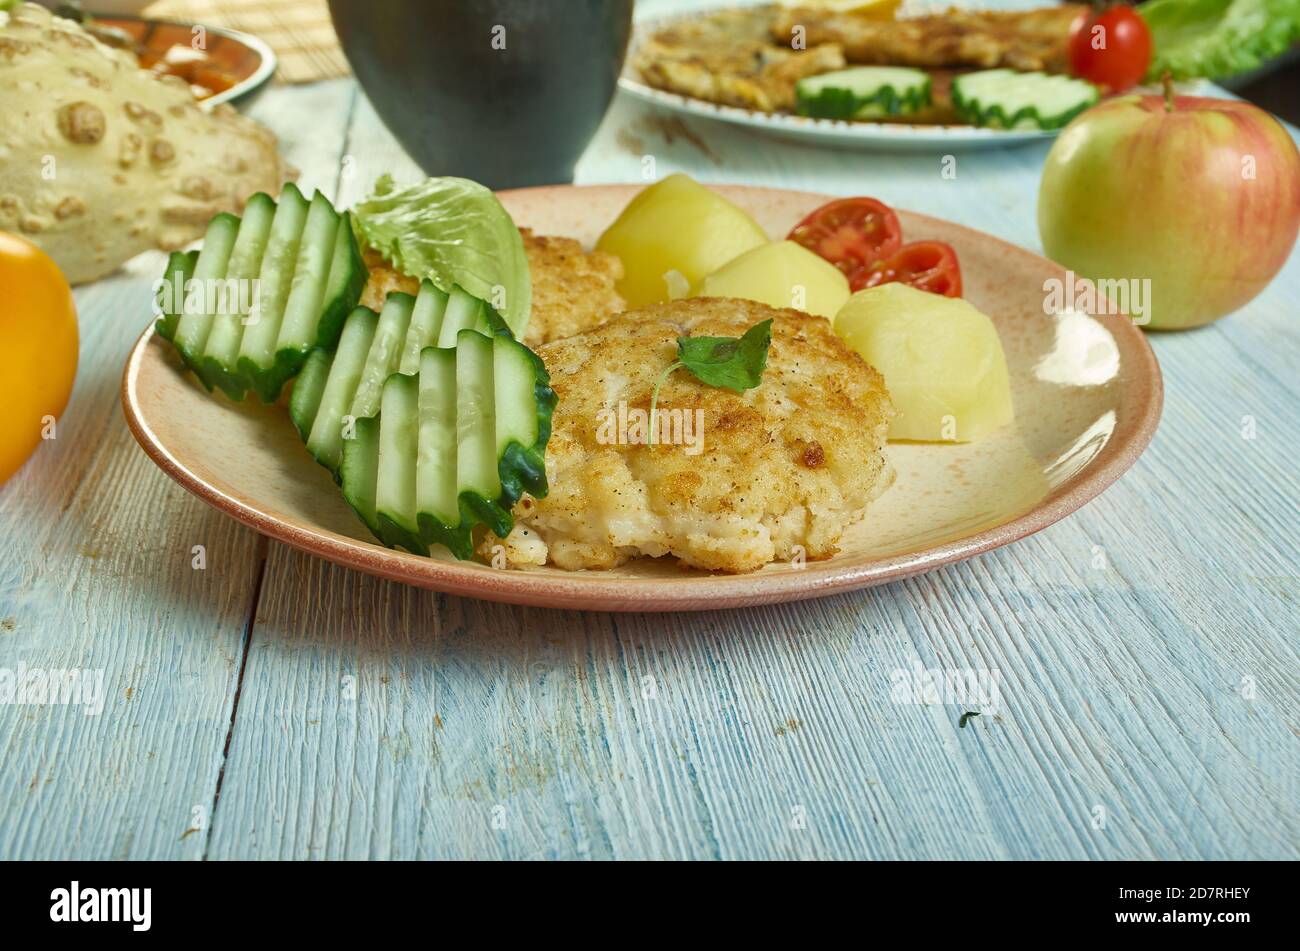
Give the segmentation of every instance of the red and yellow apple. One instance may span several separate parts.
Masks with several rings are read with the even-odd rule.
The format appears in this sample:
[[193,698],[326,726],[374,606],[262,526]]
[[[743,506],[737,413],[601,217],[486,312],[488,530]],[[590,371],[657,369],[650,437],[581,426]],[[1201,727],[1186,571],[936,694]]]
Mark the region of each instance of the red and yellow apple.
[[1262,290],[1286,262],[1300,229],[1300,154],[1290,136],[1271,115],[1246,103],[1221,98],[1133,96],[1112,99],[1081,114],[1061,133],[1046,159],[1038,201],[1038,225],[1046,255],[1083,277],[1093,280],[1149,281],[1148,328],[1179,329],[1203,325],[1242,307]]

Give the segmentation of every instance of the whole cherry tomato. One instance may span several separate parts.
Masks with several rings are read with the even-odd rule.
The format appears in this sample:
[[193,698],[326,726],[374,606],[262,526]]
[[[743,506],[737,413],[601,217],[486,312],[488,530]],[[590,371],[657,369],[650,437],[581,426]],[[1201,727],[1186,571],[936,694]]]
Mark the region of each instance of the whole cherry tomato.
[[1102,10],[1083,13],[1073,22],[1069,44],[1070,71],[1076,76],[1115,92],[1120,92],[1138,83],[1148,71],[1152,56],[1152,41],[1150,31],[1140,14],[1127,5],[1119,4]]

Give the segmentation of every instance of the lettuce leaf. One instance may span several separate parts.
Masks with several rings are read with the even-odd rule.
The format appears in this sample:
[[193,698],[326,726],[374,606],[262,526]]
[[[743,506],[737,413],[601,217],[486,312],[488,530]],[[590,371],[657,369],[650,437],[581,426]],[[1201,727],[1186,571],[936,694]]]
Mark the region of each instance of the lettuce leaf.
[[1137,9],[1151,29],[1154,49],[1147,81],[1158,81],[1167,70],[1174,79],[1220,79],[1249,71],[1282,54],[1300,37],[1300,0],[1152,0]]
[[360,239],[379,252],[399,271],[417,279],[428,279],[446,293],[456,285],[489,305],[499,315],[517,339],[522,339],[529,318],[531,301],[531,275],[521,236],[510,216],[490,189],[470,180],[451,177],[429,178],[411,185],[399,186],[386,174],[376,182],[374,194],[351,209]]

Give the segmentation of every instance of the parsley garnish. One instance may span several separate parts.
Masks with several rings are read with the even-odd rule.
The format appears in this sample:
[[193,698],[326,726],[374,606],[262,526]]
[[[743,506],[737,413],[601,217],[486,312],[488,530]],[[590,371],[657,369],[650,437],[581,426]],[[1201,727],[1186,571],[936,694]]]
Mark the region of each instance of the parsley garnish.
[[770,343],[772,319],[768,319],[753,326],[740,337],[677,337],[678,360],[665,369],[655,384],[650,404],[648,445],[654,445],[657,430],[655,417],[658,394],[662,384],[676,369],[685,368],[704,384],[740,392],[758,386],[765,370]]

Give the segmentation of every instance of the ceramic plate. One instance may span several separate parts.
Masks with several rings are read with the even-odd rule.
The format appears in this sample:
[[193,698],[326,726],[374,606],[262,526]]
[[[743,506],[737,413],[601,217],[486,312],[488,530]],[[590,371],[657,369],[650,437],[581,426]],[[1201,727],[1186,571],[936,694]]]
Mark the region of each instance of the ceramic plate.
[[[666,560],[641,559],[612,571],[506,570],[444,557],[424,558],[377,546],[341,498],[330,477],[304,450],[283,406],[237,405],[207,392],[182,369],[170,347],[148,330],[133,349],[124,373],[122,396],[127,419],[139,443],[163,470],[201,499],[267,535],[345,566],[450,593],[532,605],[607,610],[689,610],[780,602],[874,585],[938,567],[1009,543],[1051,524],[1097,496],[1135,461],[1155,431],[1163,397],[1158,365],[1142,333],[1126,316],[1045,315],[1044,281],[1066,278],[1062,268],[1032,253],[972,229],[902,210],[897,213],[909,240],[934,239],[950,242],[960,257],[966,298],[993,318],[1006,351],[1016,423],[981,441],[965,445],[890,444],[887,452],[898,474],[896,482],[843,537],[837,557],[804,565],[774,564],[747,576],[716,575],[680,568]],[[571,235],[590,245],[641,186],[613,185],[586,187],[558,186],[505,192],[500,196],[517,223],[543,234]],[[781,235],[827,196],[745,186],[718,186],[716,190],[750,212],[771,235]]]
[[1058,132],[1032,129],[1000,130],[961,125],[946,125],[873,122],[821,119],[785,114],[771,114],[743,108],[726,106],[657,89],[643,82],[631,64],[635,61],[635,48],[642,39],[674,23],[733,8],[724,6],[643,20],[636,23],[625,70],[619,81],[620,88],[637,99],[672,112],[728,122],[781,138],[835,147],[876,151],[963,150],[1006,146],[1053,138]]
[[929,125],[898,123],[879,123],[823,119],[786,114],[770,114],[712,103],[653,88],[631,76],[625,75],[619,78],[619,87],[637,99],[669,111],[736,124],[779,138],[810,144],[868,151],[897,151],[968,150],[1000,147],[1050,139],[1060,130],[1001,130],[961,125]]
[[[640,39],[673,23],[732,8],[719,7],[645,20],[636,24],[624,74],[619,79],[620,88],[635,98],[670,112],[727,122],[775,137],[807,144],[866,151],[959,151],[1004,147],[1051,140],[1062,130],[1017,129],[1003,130],[958,124],[946,125],[850,121],[813,118],[788,114],[771,114],[743,108],[726,106],[657,89],[643,82],[633,67],[635,48]],[[1210,84],[1200,80],[1176,83],[1176,91],[1181,95],[1206,95]],[[1145,93],[1160,93],[1158,88],[1142,86],[1131,91]]]

